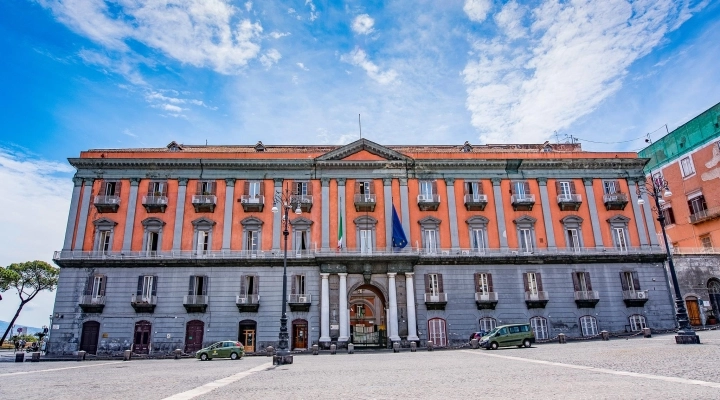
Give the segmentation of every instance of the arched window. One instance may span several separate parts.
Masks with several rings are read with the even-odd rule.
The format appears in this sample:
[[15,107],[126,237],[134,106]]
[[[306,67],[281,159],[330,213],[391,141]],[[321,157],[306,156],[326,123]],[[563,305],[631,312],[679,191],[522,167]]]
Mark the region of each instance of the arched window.
[[633,315],[632,314],[629,318],[630,323],[631,331],[635,332],[640,331],[646,327],[647,327],[646,322],[646,320],[644,316],[637,314]]
[[530,324],[535,336],[536,340],[545,340],[549,338],[548,328],[547,323],[547,319],[543,317],[534,317],[530,319]]
[[598,335],[597,320],[596,318],[592,316],[587,315],[580,318],[580,324],[582,332],[582,335],[586,337],[590,336],[594,336]]
[[720,317],[720,280],[716,279],[717,278],[713,278],[708,281],[707,285],[709,297],[713,312],[714,317],[717,319]]
[[446,322],[443,318],[433,318],[428,321],[428,337],[429,341],[433,342],[433,345],[437,347],[443,347],[447,345]]
[[489,317],[482,317],[484,318],[480,318],[479,322],[480,330],[487,332],[491,331],[493,329],[497,326],[497,322],[495,318]]

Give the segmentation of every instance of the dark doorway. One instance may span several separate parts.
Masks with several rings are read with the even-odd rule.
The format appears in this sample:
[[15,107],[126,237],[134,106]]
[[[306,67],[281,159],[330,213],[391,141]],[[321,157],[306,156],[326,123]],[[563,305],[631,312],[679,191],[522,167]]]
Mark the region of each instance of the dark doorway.
[[257,329],[257,325],[255,321],[251,320],[244,320],[239,322],[239,326],[238,341],[242,342],[244,346],[245,352],[255,352],[256,342]]
[[193,320],[188,322],[186,326],[185,347],[185,353],[193,353],[202,348],[204,328],[204,322],[199,320]]
[[349,295],[348,303],[349,307],[350,333],[350,341],[357,346],[376,347],[387,347],[387,336],[385,306],[385,296],[378,288],[370,284],[364,284],[352,291]]
[[135,330],[133,346],[133,352],[139,354],[149,354],[149,349],[151,334],[151,323],[147,321],[143,320],[135,323]]
[[80,345],[80,350],[85,351],[89,354],[96,354],[99,336],[100,323],[96,321],[88,321],[83,324]]
[[720,317],[720,281],[714,278],[709,280],[707,285],[708,289],[709,297],[712,309],[712,319],[717,321]]
[[292,349],[308,349],[308,322],[303,319],[297,319],[292,322]]

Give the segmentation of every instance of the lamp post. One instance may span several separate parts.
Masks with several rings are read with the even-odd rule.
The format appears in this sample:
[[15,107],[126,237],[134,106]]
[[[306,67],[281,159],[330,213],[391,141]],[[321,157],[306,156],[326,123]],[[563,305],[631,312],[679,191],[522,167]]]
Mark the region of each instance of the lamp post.
[[690,325],[686,308],[680,291],[673,260],[672,253],[670,249],[666,232],[665,216],[661,207],[665,202],[662,197],[670,197],[672,194],[669,189],[667,180],[660,176],[654,178],[651,173],[650,181],[644,181],[644,185],[638,185],[638,197],[637,204],[642,205],[645,203],[641,195],[646,194],[650,196],[654,199],[655,205],[654,209],[657,213],[661,229],[668,261],[668,268],[674,289],[676,314],[676,320],[679,328],[675,337],[677,344],[700,344],[699,338]]
[[[275,213],[282,212],[282,218],[284,242],[283,270],[282,299],[282,303],[280,323],[279,342],[277,354],[273,358],[273,363],[277,365],[288,364],[292,364],[293,360],[293,356],[288,354],[288,339],[287,316],[286,312],[287,308],[287,249],[289,232],[288,228],[289,220],[288,214],[292,206],[292,197],[289,187],[286,187],[284,191],[279,191],[274,194],[272,212]],[[297,209],[294,214],[301,214],[302,212],[298,201]],[[280,211],[278,206],[283,207]]]

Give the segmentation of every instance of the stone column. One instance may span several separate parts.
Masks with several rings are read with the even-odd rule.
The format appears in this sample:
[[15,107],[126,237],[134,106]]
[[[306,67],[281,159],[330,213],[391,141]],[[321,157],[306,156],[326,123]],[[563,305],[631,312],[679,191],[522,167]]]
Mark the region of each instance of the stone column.
[[418,341],[420,340],[417,334],[416,309],[415,306],[414,277],[414,272],[405,272],[406,280],[406,293],[407,305],[408,327],[408,334],[407,341]]
[[130,189],[128,205],[125,224],[125,229],[123,238],[122,251],[131,251],[131,247],[134,230],[135,214],[137,203],[138,193],[140,178],[132,178],[130,181]]
[[80,198],[81,187],[83,182],[83,178],[74,177],[73,180],[74,186],[72,194],[71,201],[65,235],[63,249],[63,251],[67,251],[72,250],[72,244],[78,211],[78,205]]
[[459,249],[460,245],[459,242],[458,229],[457,216],[455,196],[454,187],[455,178],[445,178],[446,188],[448,207],[448,211],[451,239],[451,243],[452,249]]
[[328,279],[329,275],[328,273],[321,273],[321,331],[321,335],[319,339],[320,344],[324,342],[329,344],[331,340],[330,335],[330,306],[329,283]]
[[[273,220],[272,243],[272,247],[273,251],[279,251],[280,249],[281,224],[281,219],[284,214],[283,208],[283,204],[272,204],[278,207],[278,212],[274,216]],[[283,188],[283,178],[274,178],[274,190],[272,194],[273,200],[276,193],[281,193],[284,197]],[[329,332],[328,335],[329,338]]]
[[184,216],[184,210],[186,199],[186,193],[188,178],[178,178],[178,192],[176,208],[172,250],[175,251],[181,251],[181,246]]
[[552,222],[549,197],[547,187],[547,178],[537,178],[540,190],[540,196],[544,222],[547,240],[548,249],[555,249],[556,247],[554,232],[554,228]]
[[388,335],[389,339],[394,342],[396,341],[400,341],[400,337],[398,335],[398,323],[397,304],[396,285],[395,281],[396,273],[387,273],[388,279],[389,308]]
[[636,181],[633,179],[628,179],[627,182],[628,182],[629,192],[628,197],[632,207],[635,220],[635,224],[637,228],[639,234],[639,238],[640,244],[643,248],[648,246],[648,240],[647,233],[653,234],[652,230],[646,230],[646,226],[642,215],[641,206],[637,204],[637,196],[635,195],[637,192]]
[[596,248],[604,248],[602,238],[598,216],[597,207],[594,195],[593,186],[593,178],[583,178],[583,182],[585,187],[586,195],[591,217],[591,224],[593,232],[594,240],[596,244]]
[[[347,230],[348,222],[346,216],[345,186],[346,180],[345,178],[338,178],[336,179],[338,186],[338,193],[337,197],[338,201],[338,225],[341,217],[342,218],[343,224],[343,229],[342,233],[343,241],[343,247],[347,249]],[[335,247],[337,247],[337,237],[335,237]],[[342,310],[339,311],[342,312]]]
[[347,273],[339,273],[339,318],[340,316],[339,325],[339,335],[338,342],[347,342],[349,339],[349,334],[348,327],[349,329],[348,308],[347,283]]
[[402,223],[403,229],[409,244],[412,248],[410,233],[409,203],[409,192],[407,184],[409,180],[406,178],[400,178],[399,181],[400,185],[401,207],[401,213]]
[[392,249],[392,188],[392,178],[383,178],[384,189],[385,219],[386,236],[385,251]]
[[321,250],[328,250],[330,242],[329,223],[329,196],[330,198],[329,186],[330,178],[321,178],[321,196],[322,194],[321,203],[321,224],[322,228],[321,233]]
[[92,177],[88,179],[84,179],[82,196],[76,239],[74,245],[73,250],[78,251],[76,250],[82,251],[83,247],[87,222],[90,202],[92,196],[92,192],[94,180]]
[[493,191],[494,201],[496,211],[497,227],[498,225],[499,238],[501,249],[507,249],[508,247],[505,219],[504,208],[503,204],[504,200],[502,194],[500,185],[501,181],[501,178],[492,178]]
[[222,250],[230,250],[232,229],[232,218],[234,202],[234,194],[235,178],[225,178],[226,186],[224,216]]
[[645,193],[643,193],[642,196],[644,203],[643,209],[644,211],[646,223],[648,227],[648,232],[650,244],[653,248],[659,246],[658,236],[654,221],[655,221],[651,209],[655,203],[654,202],[654,198],[652,202],[649,200],[649,196]]

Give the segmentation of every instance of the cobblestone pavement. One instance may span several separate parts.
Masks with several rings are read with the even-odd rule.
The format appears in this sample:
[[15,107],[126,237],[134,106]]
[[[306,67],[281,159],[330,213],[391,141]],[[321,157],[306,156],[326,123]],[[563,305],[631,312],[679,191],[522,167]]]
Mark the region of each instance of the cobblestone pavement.
[[677,397],[700,399],[720,398],[720,331],[700,332],[702,345],[675,345],[672,334],[650,338],[614,339],[608,342],[594,341],[571,342],[565,345],[543,344],[527,349],[425,351],[414,353],[366,352],[349,355],[345,353],[296,356],[294,365],[273,367],[268,357],[248,357],[240,361],[220,360],[201,362],[194,359],[22,363],[0,363],[0,399],[116,399],[120,398],[151,399],[227,398],[250,399],[282,398],[303,399],[345,398],[360,399],[455,398],[515,398],[650,399]]

